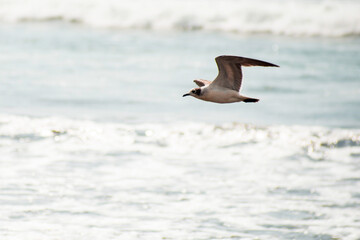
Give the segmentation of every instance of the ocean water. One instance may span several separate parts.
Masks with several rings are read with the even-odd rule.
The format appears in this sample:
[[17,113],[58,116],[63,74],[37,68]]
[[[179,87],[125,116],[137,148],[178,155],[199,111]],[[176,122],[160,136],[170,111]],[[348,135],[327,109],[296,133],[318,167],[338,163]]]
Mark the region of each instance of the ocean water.
[[[41,1],[0,0],[0,239],[77,239],[243,239],[360,240],[360,32],[359,1],[306,1],[259,0],[255,1],[141,1],[57,0]],[[278,64],[280,68],[243,67],[243,94],[261,99],[257,104],[214,104],[181,96],[195,86],[193,79],[200,78],[212,80],[218,74],[214,58],[222,53],[256,58]]]

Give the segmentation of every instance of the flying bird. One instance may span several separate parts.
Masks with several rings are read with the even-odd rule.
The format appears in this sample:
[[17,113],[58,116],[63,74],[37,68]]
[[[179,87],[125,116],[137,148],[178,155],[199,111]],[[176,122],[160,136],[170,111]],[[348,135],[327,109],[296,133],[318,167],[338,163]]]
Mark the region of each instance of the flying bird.
[[243,76],[241,67],[259,66],[268,67],[278,67],[280,66],[271,63],[254,59],[237,56],[223,55],[215,58],[218,68],[219,72],[217,76],[214,81],[210,81],[202,79],[197,79],[193,81],[198,85],[198,88],[194,88],[189,91],[189,93],[184,94],[183,97],[188,96],[192,96],[199,99],[206,101],[218,103],[249,102],[258,102],[259,99],[247,97],[240,94],[240,90]]

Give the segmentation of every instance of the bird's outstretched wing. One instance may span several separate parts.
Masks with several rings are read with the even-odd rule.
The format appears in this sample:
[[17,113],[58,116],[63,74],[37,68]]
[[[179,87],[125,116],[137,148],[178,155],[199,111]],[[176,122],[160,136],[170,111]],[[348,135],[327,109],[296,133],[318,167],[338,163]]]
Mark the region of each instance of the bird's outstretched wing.
[[193,81],[200,87],[207,86],[205,85],[209,85],[213,82],[211,81],[210,81],[202,79],[197,79]]
[[219,72],[217,78],[210,84],[214,86],[218,86],[231,89],[236,91],[240,91],[242,80],[242,75],[241,66],[249,66],[280,67],[274,64],[263,61],[243,57],[226,55],[222,55],[215,58],[218,68]]

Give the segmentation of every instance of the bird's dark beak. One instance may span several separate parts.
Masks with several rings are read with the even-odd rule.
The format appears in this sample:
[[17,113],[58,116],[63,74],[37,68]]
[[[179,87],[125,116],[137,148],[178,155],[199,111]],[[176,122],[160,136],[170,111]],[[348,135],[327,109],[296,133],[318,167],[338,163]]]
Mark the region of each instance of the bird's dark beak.
[[184,94],[183,97],[188,96],[190,96],[190,94],[188,93],[186,94]]

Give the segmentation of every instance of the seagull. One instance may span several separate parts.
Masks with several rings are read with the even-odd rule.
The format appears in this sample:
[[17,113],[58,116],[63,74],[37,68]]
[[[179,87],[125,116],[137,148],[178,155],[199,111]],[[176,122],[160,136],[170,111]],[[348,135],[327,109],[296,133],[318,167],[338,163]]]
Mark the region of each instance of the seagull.
[[260,100],[258,99],[244,96],[239,93],[241,87],[242,81],[242,72],[241,67],[259,66],[268,67],[278,67],[280,66],[271,63],[254,59],[237,56],[226,55],[222,55],[215,58],[218,68],[219,72],[217,76],[214,81],[210,81],[202,79],[197,79],[193,81],[198,85],[198,88],[194,88],[189,91],[189,93],[184,94],[183,97],[188,96],[192,96],[201,100],[218,103],[249,102],[257,102]]

